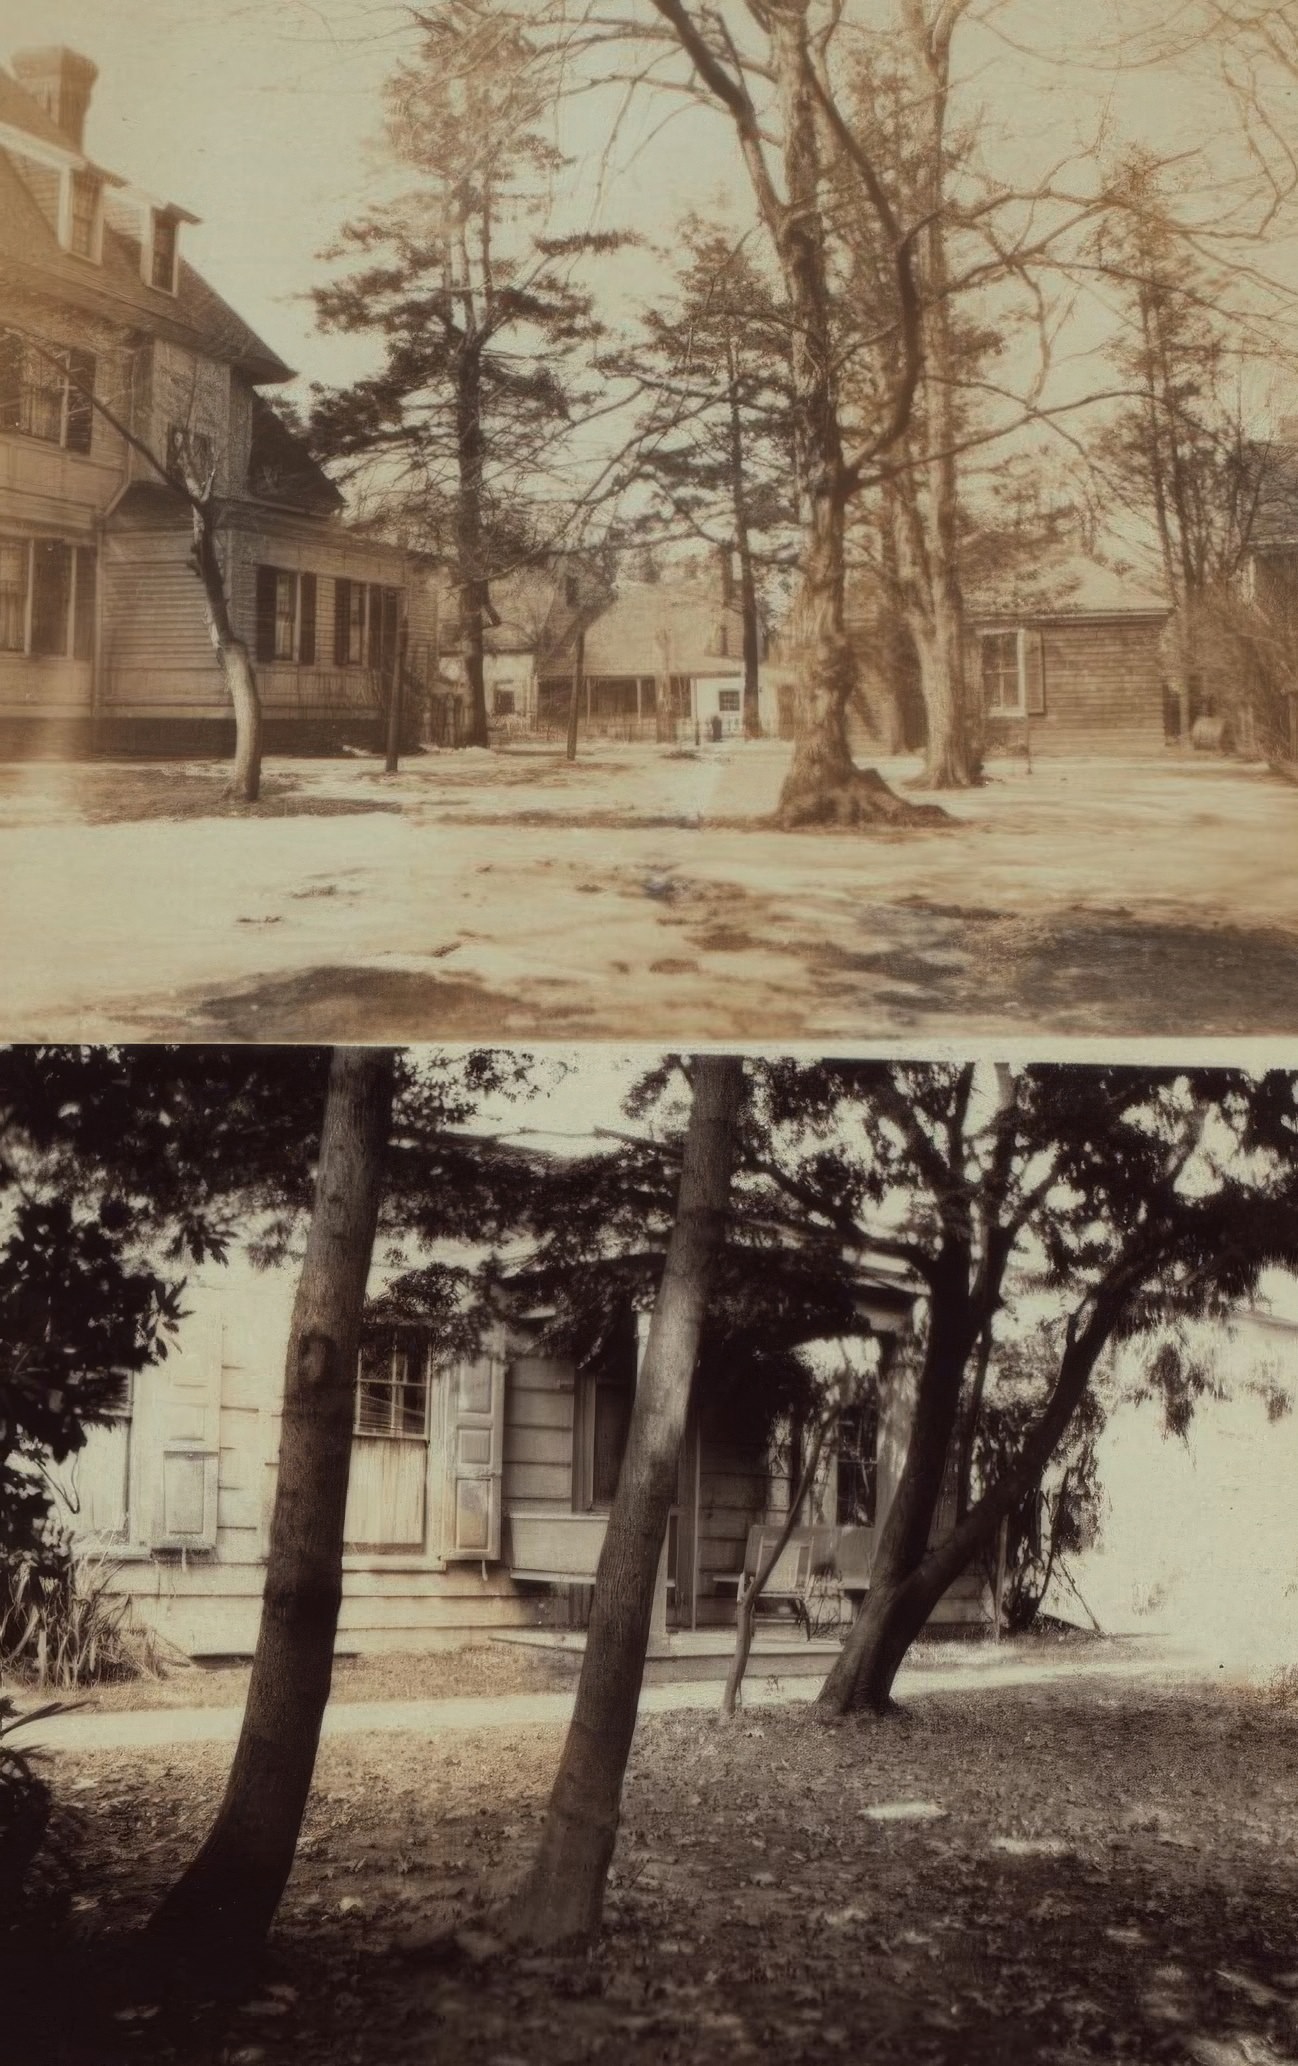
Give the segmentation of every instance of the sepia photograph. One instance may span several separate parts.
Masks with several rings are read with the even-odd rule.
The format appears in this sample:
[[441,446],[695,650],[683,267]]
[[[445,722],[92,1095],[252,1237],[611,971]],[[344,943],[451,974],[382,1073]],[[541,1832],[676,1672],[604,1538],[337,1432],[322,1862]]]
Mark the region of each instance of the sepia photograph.
[[1294,329],[1298,45],[1292,6],[1205,0],[1059,11],[1034,0],[824,0],[714,7],[673,0],[454,0],[413,8],[372,0],[0,0],[0,817],[7,1036],[20,1039],[807,1039],[814,1044],[988,1037],[1285,1037],[1298,1026],[1293,873],[1298,746],[1298,384]]
[[1292,1521],[1298,1367],[1298,1074],[1244,1069],[503,1049],[281,1047],[8,1048],[0,1056],[4,1191],[0,1395],[0,1853],[6,2033],[22,2061],[346,2062],[822,2059],[1273,2061],[1292,2057],[1298,1539]]
[[938,2066],[1298,2066],[1298,0],[104,0],[0,0],[0,2060],[10,2066]]

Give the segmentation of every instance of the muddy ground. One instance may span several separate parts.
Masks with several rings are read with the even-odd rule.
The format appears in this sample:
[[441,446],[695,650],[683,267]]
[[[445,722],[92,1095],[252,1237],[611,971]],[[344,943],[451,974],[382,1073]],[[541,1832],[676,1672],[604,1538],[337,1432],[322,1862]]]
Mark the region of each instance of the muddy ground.
[[557,753],[519,750],[426,755],[389,780],[367,760],[270,762],[263,801],[251,814],[223,801],[224,772],[214,765],[23,766],[0,769],[0,943],[11,1037],[389,1038],[922,1039],[1010,1033],[1051,1042],[1100,1036],[1280,1037],[1298,1030],[1298,919],[1292,889],[1298,834],[1298,789],[1257,768],[1176,754],[1147,762],[1000,763],[985,786],[948,800],[949,823],[904,834],[778,833],[769,824],[788,750],[775,742],[736,743],[692,753],[601,746],[569,767]]
[[[1298,1702],[1221,1685],[1113,1684],[1083,1677],[1067,1685],[924,1696],[887,1723],[818,1728],[797,1708],[754,1713],[728,1726],[703,1713],[652,1717],[637,1734],[603,1942],[589,1959],[530,1958],[506,1951],[492,1932],[492,1908],[521,1873],[535,1839],[560,1736],[548,1727],[437,1739],[368,1736],[325,1745],[301,1851],[265,1972],[233,2005],[177,2008],[127,1984],[101,2022],[85,2023],[86,1988],[61,1978],[29,1912],[21,1995],[37,2012],[15,2058],[104,2066],[138,2058],[204,2066],[414,2066],[414,2061],[549,2066],[616,2057],[622,2066],[736,2060],[909,2062],[1155,2060],[1210,2066],[1290,2066],[1298,2051],[1298,1865]],[[227,1754],[200,1746],[179,1751],[57,1758],[60,1851],[69,1874],[70,1926],[87,1937],[137,1922],[194,1848],[214,1807]]]

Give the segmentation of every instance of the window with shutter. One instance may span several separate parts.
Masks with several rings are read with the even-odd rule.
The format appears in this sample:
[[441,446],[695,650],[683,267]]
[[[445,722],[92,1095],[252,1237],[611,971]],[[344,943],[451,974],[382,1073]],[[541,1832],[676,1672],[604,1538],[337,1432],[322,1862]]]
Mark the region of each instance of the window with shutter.
[[1044,633],[1038,628],[1027,628],[1022,635],[1023,649],[1024,707],[1028,716],[1044,716],[1046,712],[1046,693],[1044,651]]
[[0,539],[0,651],[25,652],[31,543],[24,539]]
[[97,579],[97,556],[94,548],[78,547],[75,553],[75,571],[72,648],[75,659],[93,659],[95,640],[95,614]]
[[314,666],[316,657],[317,577],[310,573],[303,573],[300,578],[299,660],[304,666]]
[[496,1560],[500,1554],[505,1365],[499,1358],[484,1356],[455,1365],[447,1373],[446,1450],[447,1480],[442,1551],[446,1559]]
[[275,619],[273,659],[292,662],[295,656],[297,604],[297,576],[291,572],[275,570]]
[[980,639],[981,682],[984,710],[995,714],[1015,714],[1022,713],[1021,634],[1015,631],[983,633]]
[[9,332],[0,331],[0,431],[16,431],[21,427],[24,351],[21,340]]
[[338,577],[334,584],[334,665],[339,666],[345,665],[347,658],[347,630],[350,612],[350,582]]
[[276,622],[278,589],[276,568],[260,563],[256,570],[255,658],[260,662],[274,661],[276,650]]
[[72,549],[63,540],[36,540],[33,548],[30,653],[34,656],[57,656],[67,654],[73,561]]

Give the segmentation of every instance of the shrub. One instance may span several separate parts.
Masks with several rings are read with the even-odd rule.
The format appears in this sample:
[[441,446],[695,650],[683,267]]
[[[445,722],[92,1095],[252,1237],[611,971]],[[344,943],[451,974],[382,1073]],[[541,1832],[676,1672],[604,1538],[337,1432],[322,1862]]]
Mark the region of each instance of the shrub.
[[33,1769],[31,1750],[19,1747],[13,1739],[20,1730],[63,1710],[60,1703],[52,1703],[20,1716],[10,1698],[0,1698],[0,1916],[17,1904],[29,1869],[45,1836],[51,1808],[50,1789]]
[[158,1639],[132,1622],[130,1599],[109,1590],[116,1567],[105,1555],[76,1555],[65,1541],[12,1554],[0,1561],[0,1671],[31,1680],[38,1686],[65,1688],[162,1675]]

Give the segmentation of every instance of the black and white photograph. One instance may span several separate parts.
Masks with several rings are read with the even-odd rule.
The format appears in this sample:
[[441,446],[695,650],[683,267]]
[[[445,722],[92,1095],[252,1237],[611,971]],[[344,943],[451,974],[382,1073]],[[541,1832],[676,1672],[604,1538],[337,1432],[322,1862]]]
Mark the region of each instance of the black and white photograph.
[[1032,2066],[1298,2066],[1298,0],[146,0],[0,0],[0,2058],[10,2066]]

